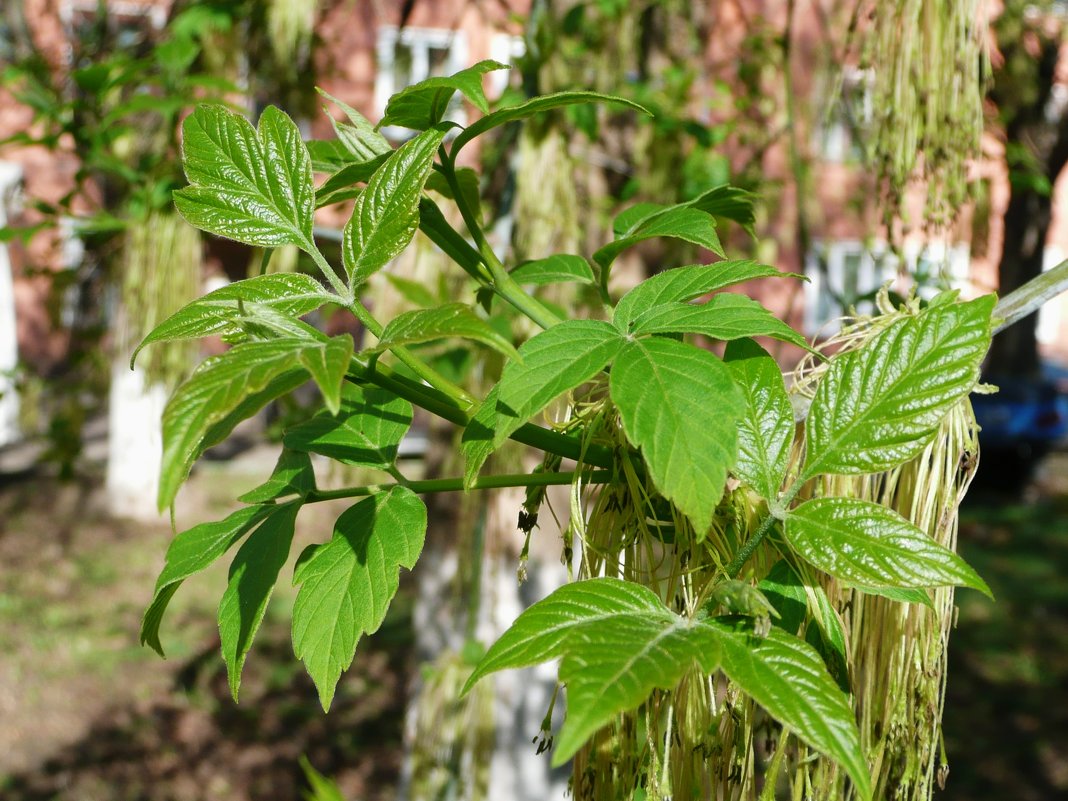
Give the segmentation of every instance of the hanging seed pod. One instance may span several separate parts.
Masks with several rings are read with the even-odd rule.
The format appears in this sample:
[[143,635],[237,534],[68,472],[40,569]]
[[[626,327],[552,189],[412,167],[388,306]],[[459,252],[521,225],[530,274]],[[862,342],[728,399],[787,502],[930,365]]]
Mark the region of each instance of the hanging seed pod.
[[872,116],[868,151],[884,193],[884,211],[887,224],[905,215],[905,194],[912,184],[921,183],[926,187],[925,227],[941,228],[950,224],[969,197],[971,186],[967,174],[968,162],[978,156],[983,125],[982,101],[984,84],[989,74],[985,47],[987,22],[978,0],[891,0],[872,4],[861,64],[872,74]]
[[[200,294],[202,251],[200,233],[173,211],[157,211],[130,225],[126,232],[122,258],[121,311],[117,348],[120,353],[131,353],[143,337],[168,317]],[[198,346],[196,340],[178,340],[146,349],[138,363],[147,375],[148,382],[173,387],[188,373],[197,356]]]

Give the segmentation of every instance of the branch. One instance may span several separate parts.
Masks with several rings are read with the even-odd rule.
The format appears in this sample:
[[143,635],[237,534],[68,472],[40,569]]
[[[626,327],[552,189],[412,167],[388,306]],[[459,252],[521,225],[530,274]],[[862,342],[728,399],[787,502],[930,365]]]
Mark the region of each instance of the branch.
[[1068,291],[1068,259],[1029,281],[1011,293],[1000,299],[993,312],[994,318],[999,321],[995,324],[994,335],[1002,331],[1038,310],[1044,304],[1063,292]]

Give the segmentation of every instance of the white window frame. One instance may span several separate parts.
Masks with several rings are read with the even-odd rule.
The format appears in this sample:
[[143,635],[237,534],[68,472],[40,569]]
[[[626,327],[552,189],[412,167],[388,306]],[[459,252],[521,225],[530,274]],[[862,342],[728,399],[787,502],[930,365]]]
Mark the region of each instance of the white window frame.
[[862,144],[855,139],[853,127],[847,117],[850,106],[858,116],[855,124],[864,125],[872,120],[874,113],[872,91],[875,73],[870,69],[864,69],[854,66],[844,66],[838,92],[819,125],[815,126],[813,146],[823,161],[831,163],[844,163],[857,160],[857,151]]
[[[405,87],[430,77],[429,52],[431,48],[448,50],[446,74],[452,74],[466,67],[468,59],[468,44],[465,32],[453,29],[381,26],[378,31],[376,51],[375,106],[379,119],[385,112],[386,104],[391,96]],[[397,45],[408,47],[412,54],[412,63],[409,80],[404,86],[398,86],[395,77],[395,54]],[[466,111],[461,101],[449,107],[446,117],[462,126],[466,124]],[[380,130],[387,137],[394,140],[402,140],[412,137],[413,131],[393,126],[386,126]]]
[[[166,26],[168,11],[166,7],[157,3],[137,2],[130,0],[109,0],[106,7],[110,19],[142,19],[147,21],[147,29],[153,32],[159,32]],[[98,0],[62,0],[59,11],[60,19],[67,36],[67,40],[64,47],[64,61],[69,67],[73,60],[73,48],[71,41],[73,37],[75,20],[78,15],[96,15],[98,8]]]
[[[848,311],[838,305],[834,296],[843,296],[846,285],[846,266],[849,259],[859,260],[856,290],[859,295],[868,294],[898,277],[898,261],[883,242],[867,243],[853,239],[814,242],[812,250],[806,256],[806,274],[810,280],[804,287],[804,331],[809,335],[831,336],[840,329],[839,319]],[[970,254],[967,244],[961,243],[953,245],[935,241],[924,244],[910,243],[904,247],[904,256],[910,273],[914,273],[921,259],[938,265],[940,283],[955,288],[962,288],[969,278]],[[927,284],[918,288],[917,295],[928,300],[939,291],[937,287]],[[859,304],[856,311],[862,315],[874,312],[874,304],[866,301]],[[820,267],[819,258],[821,254],[827,270]],[[821,313],[821,309],[828,309],[828,313]]]
[[[495,61],[513,66],[516,61],[524,56],[526,52],[526,40],[521,36],[501,33],[497,33],[492,36],[490,44],[490,58]],[[510,78],[510,70],[497,70],[489,74],[489,89],[490,97],[495,99],[500,97],[507,88]]]

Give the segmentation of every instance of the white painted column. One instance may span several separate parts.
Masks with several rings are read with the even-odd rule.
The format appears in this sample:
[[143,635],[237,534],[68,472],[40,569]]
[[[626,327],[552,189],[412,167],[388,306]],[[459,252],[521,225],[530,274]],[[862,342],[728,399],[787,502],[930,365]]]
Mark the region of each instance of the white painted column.
[[[18,424],[19,401],[11,374],[17,364],[18,354],[14,291],[9,252],[6,244],[0,242],[0,446],[16,441],[20,435]],[[21,166],[10,162],[0,161],[0,228],[8,224],[8,204],[22,178]]]
[[146,386],[145,374],[141,369],[130,370],[126,356],[121,356],[113,362],[109,394],[109,416],[106,490],[109,510],[115,515],[140,520],[156,520],[160,516],[155,505],[162,462],[161,418],[168,396],[166,389],[160,385]]

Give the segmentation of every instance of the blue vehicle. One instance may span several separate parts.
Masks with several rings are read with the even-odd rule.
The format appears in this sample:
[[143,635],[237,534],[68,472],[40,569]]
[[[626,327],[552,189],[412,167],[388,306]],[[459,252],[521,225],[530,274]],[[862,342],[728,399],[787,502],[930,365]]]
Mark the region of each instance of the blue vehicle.
[[989,485],[997,484],[1009,488],[1019,488],[1028,480],[1039,461],[1054,448],[1068,440],[1068,368],[1047,362],[1039,379],[1029,381],[1014,377],[984,376],[983,380],[1000,388],[999,392],[987,395],[973,394],[971,398],[979,427],[982,458],[979,479]]

